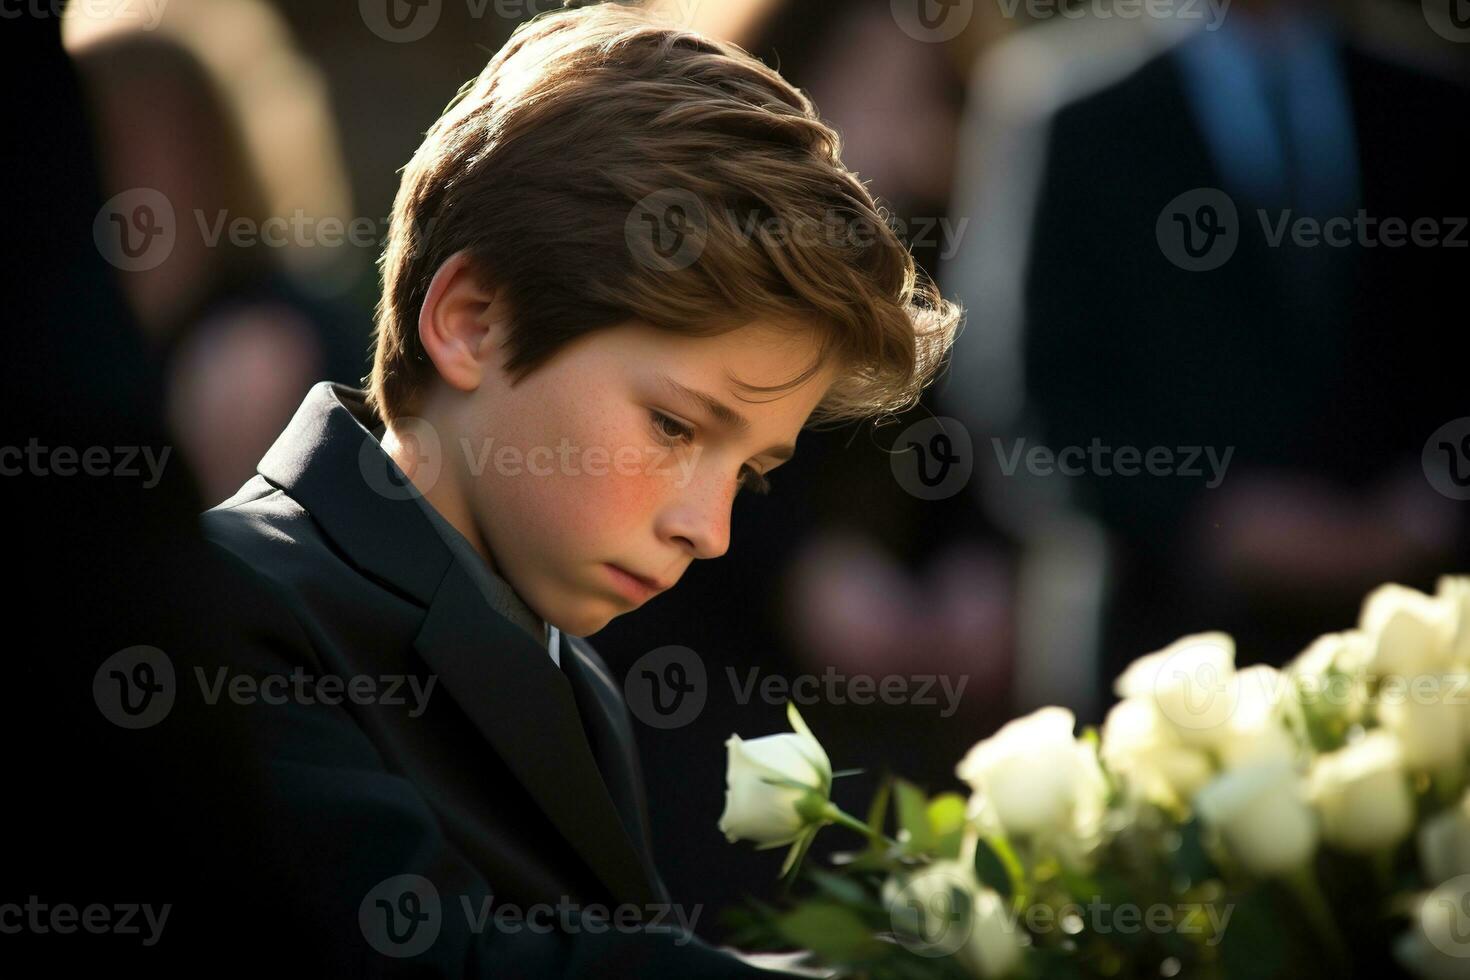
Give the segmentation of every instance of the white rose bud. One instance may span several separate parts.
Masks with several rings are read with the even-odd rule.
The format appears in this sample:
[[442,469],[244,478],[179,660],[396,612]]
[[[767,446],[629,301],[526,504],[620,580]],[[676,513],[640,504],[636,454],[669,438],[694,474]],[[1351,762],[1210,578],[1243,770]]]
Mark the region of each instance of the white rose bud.
[[958,955],[976,976],[989,980],[1011,975],[1020,964],[1024,951],[1018,935],[1019,930],[1002,897],[993,889],[984,886],[973,897],[972,927],[969,939]]
[[1360,853],[1371,853],[1394,846],[1412,829],[1414,815],[1413,801],[1404,771],[1402,754],[1398,741],[1392,733],[1380,729],[1372,731],[1355,743],[1315,759],[1309,778],[1309,795],[1322,820],[1324,839],[1340,848]]
[[1456,604],[1397,584],[1385,584],[1376,589],[1365,599],[1360,616],[1360,629],[1372,638],[1373,649],[1368,671],[1375,676],[1395,675],[1411,676],[1448,670],[1452,664],[1452,649],[1458,624]]
[[1229,768],[1270,760],[1294,762],[1299,750],[1297,739],[1286,723],[1298,707],[1290,680],[1276,668],[1265,665],[1255,665],[1237,672],[1232,679],[1234,711],[1227,725],[1227,734],[1218,747],[1224,765]]
[[1301,701],[1319,715],[1337,717],[1349,724],[1362,719],[1368,702],[1368,689],[1365,676],[1376,642],[1375,638],[1359,630],[1348,630],[1320,636],[1286,667],[1288,674],[1299,683]]
[[[1017,921],[997,891],[980,883],[974,872],[972,861],[938,860],[907,876],[889,876],[882,889],[882,898],[893,920],[894,930],[901,943],[929,957],[952,954],[971,975],[988,979],[1010,976],[1021,963],[1025,948]],[[958,919],[955,892],[960,892],[970,911],[964,920]]]
[[1470,960],[1470,937],[1466,933],[1466,911],[1470,906],[1470,876],[1457,876],[1417,896],[1416,920],[1414,926],[1401,935],[1394,945],[1395,958],[1414,976],[1428,980],[1464,980]]
[[1098,799],[1106,788],[1092,748],[1073,737],[1075,717],[1071,711],[1058,707],[1047,707],[1003,725],[995,734],[972,747],[956,768],[956,774],[984,798],[1008,834],[1028,834],[1072,828],[1077,817],[1089,818],[1098,807]]
[[1168,724],[1163,721],[1153,703],[1143,698],[1125,698],[1111,708],[1102,726],[1099,753],[1104,765],[1119,778],[1129,796],[1171,807],[1183,805],[1214,775],[1214,767],[1205,752],[1183,744]]
[[1185,636],[1166,647],[1135,660],[1115,681],[1115,693],[1121,698],[1140,698],[1151,700],[1184,743],[1199,748],[1213,748],[1226,737],[1226,726],[1234,711],[1234,688],[1231,683],[1234,673],[1235,652],[1233,639],[1226,633],[1212,632]]
[[746,741],[733,734],[727,741],[726,805],[718,825],[729,841],[746,840],[772,847],[792,842],[820,819],[820,809],[828,802],[833,772],[827,754],[796,713],[794,705],[788,704],[788,715],[796,731],[766,736]]
[[1455,625],[1451,646],[1451,658],[1462,667],[1470,665],[1470,576],[1442,576],[1437,583],[1436,598],[1448,608]]
[[1470,714],[1467,710],[1466,699],[1470,688],[1464,675],[1426,673],[1407,677],[1392,675],[1381,680],[1378,691],[1378,721],[1398,738],[1405,766],[1413,771],[1441,771],[1454,769],[1464,761],[1466,737],[1470,732]]
[[1194,807],[1203,821],[1218,830],[1233,854],[1250,872],[1261,875],[1284,875],[1304,865],[1315,851],[1318,835],[1316,821],[1303,796],[1299,777],[1292,766],[1277,758],[1227,771],[1199,791],[1194,798]]

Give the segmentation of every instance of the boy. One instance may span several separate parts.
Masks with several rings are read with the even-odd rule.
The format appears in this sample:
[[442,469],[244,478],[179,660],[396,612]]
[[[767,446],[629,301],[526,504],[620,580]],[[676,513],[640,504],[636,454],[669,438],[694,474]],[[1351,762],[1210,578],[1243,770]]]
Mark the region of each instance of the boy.
[[278,783],[282,828],[302,889],[289,900],[336,957],[368,967],[430,962],[454,974],[742,976],[758,971],[693,939],[694,914],[672,905],[653,863],[631,723],[617,684],[584,637],[674,584],[693,561],[726,552],[734,493],[760,487],[810,421],[856,418],[912,405],[952,342],[960,312],[922,278],[861,184],[837,159],[837,138],[798,91],[740,49],[661,24],[632,8],[607,4],[550,11],[523,25],[429,131],[403,176],[382,264],[384,282],[369,389],[316,385],[247,485],[205,516],[206,534],[263,581],[277,602],[258,611],[260,672],[305,674],[297,688],[340,694],[292,697],[263,736]]

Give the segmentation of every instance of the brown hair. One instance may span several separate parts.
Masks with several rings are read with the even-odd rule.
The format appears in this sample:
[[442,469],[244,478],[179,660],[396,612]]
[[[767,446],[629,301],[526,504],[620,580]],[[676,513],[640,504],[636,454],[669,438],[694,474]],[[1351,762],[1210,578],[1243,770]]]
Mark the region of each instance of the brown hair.
[[938,370],[958,328],[961,312],[922,274],[865,187],[839,160],[840,137],[818,118],[809,98],[740,47],[701,36],[619,3],[550,10],[521,25],[478,77],[466,85],[432,128],[404,172],[382,261],[383,293],[378,312],[369,401],[385,420],[413,413],[417,394],[436,374],[418,339],[419,312],[432,275],[449,256],[466,249],[486,285],[505,288],[513,319],[505,368],[516,382],[547,361],[561,346],[588,332],[635,318],[686,335],[720,333],[763,318],[822,331],[819,361],[786,385],[750,390],[782,391],[801,383],[834,353],[843,369],[810,421],[844,421],[909,408]]

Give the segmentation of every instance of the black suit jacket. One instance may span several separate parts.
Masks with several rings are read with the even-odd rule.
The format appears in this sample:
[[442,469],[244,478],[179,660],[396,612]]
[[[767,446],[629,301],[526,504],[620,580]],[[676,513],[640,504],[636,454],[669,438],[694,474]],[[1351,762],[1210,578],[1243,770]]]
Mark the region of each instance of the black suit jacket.
[[[338,966],[357,960],[366,968],[393,966],[401,948],[375,949],[364,929],[401,927],[408,921],[370,920],[384,882],[406,875],[427,879],[438,898],[440,932],[428,950],[401,962],[440,964],[447,972],[501,975],[766,975],[677,932],[661,932],[677,919],[650,907],[671,900],[653,864],[643,790],[630,719],[618,685],[585,638],[562,636],[561,670],[528,634],[493,609],[432,526],[370,430],[381,423],[365,406],[364,392],[324,381],[314,388],[258,467],[258,475],[203,517],[205,534],[259,579],[268,598],[248,617],[255,641],[241,669],[254,675],[303,671],[308,677],[370,678],[379,693],[399,679],[416,678],[427,707],[416,717],[410,683],[399,680],[398,695],[331,705],[294,697],[281,706],[260,705],[259,748],[269,758],[280,821],[281,849],[299,863],[297,912],[325,929]],[[580,927],[537,933],[487,921],[477,930],[476,915],[509,904],[640,908],[652,929],[634,933]],[[387,895],[388,906],[404,912],[401,895]]]

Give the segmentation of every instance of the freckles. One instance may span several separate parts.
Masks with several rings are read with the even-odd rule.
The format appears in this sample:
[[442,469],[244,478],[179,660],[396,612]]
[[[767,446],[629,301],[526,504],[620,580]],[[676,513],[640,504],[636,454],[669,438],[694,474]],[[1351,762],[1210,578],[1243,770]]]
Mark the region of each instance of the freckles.
[[613,472],[602,478],[603,487],[600,491],[603,499],[604,515],[621,526],[634,522],[651,510],[666,491],[664,479],[658,475],[634,474],[621,474]]
[[609,468],[607,472],[584,472],[570,478],[565,489],[569,498],[565,507],[566,525],[579,535],[606,538],[638,524],[661,492],[657,478],[651,479],[640,474],[632,475],[618,474]]

